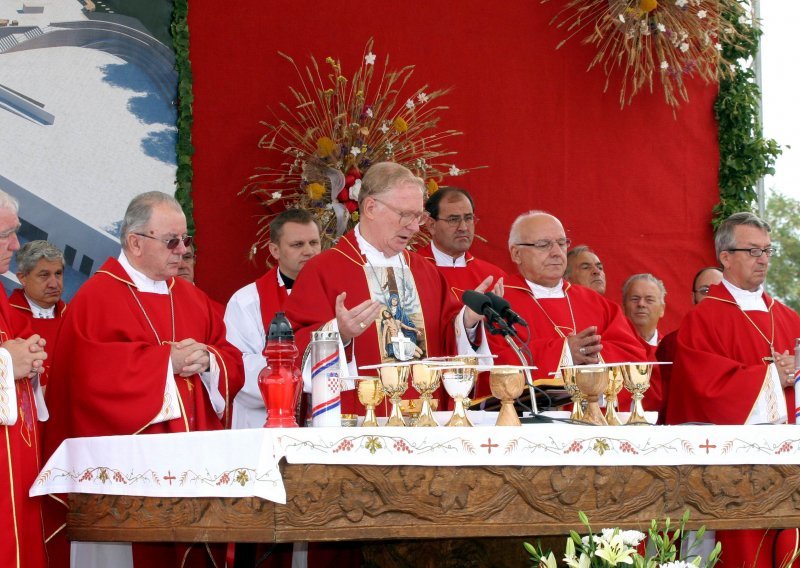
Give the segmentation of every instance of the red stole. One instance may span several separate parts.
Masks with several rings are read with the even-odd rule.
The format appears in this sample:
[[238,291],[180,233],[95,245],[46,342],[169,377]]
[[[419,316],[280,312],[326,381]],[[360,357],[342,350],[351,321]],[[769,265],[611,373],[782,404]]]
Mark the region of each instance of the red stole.
[[269,325],[277,311],[281,311],[289,295],[285,287],[280,285],[278,281],[278,267],[276,266],[255,281],[256,288],[259,298],[259,302],[262,320],[265,332],[268,333]]
[[[56,338],[62,322],[64,313],[67,307],[63,301],[59,301],[55,307],[53,318],[35,318],[22,288],[18,288],[13,290],[9,298],[9,302],[12,308],[19,312],[28,322],[33,332],[45,339],[46,343],[45,349],[50,357],[54,352]],[[52,359],[45,361],[44,370],[40,377],[40,383],[44,386],[46,385],[50,367],[52,363]]]

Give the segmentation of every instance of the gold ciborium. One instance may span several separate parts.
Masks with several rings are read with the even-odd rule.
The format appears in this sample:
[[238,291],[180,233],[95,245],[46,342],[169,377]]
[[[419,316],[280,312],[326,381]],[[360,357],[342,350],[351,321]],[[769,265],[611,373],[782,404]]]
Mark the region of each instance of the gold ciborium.
[[412,367],[412,387],[419,392],[422,405],[418,418],[414,422],[413,426],[424,427],[434,427],[438,425],[432,414],[432,408],[431,404],[432,394],[439,386],[440,382],[440,374],[431,366],[425,363],[415,363]]
[[521,423],[514,408],[514,401],[522,394],[525,384],[525,378],[523,369],[520,366],[493,366],[490,372],[490,387],[493,396],[501,401],[501,408],[496,423],[497,426],[520,426]]
[[569,419],[576,420],[583,420],[583,409],[582,404],[583,400],[583,396],[576,383],[577,369],[576,367],[562,367],[561,371],[566,391],[571,397],[573,404],[573,408]]
[[375,377],[354,377],[357,381],[357,392],[359,401],[365,408],[365,417],[362,426],[367,427],[377,427],[378,424],[375,412],[375,408],[384,399],[384,391],[379,378]]
[[410,370],[410,365],[400,365],[390,364],[377,367],[384,392],[390,397],[391,405],[391,410],[386,425],[389,426],[406,426],[400,407],[400,402],[408,387],[408,378]]
[[618,395],[623,386],[623,378],[621,366],[615,365],[608,368],[609,379],[608,386],[605,391],[606,407],[605,417],[606,421],[609,425],[621,425],[622,423],[617,412],[617,405]]
[[469,402],[469,396],[473,389],[477,375],[477,367],[471,366],[444,366],[437,369],[441,374],[442,382],[447,393],[454,401],[454,411],[446,426],[458,427],[457,426],[471,427],[473,426],[466,413],[466,409]]
[[632,363],[622,366],[623,378],[625,388],[632,393],[632,397],[631,414],[626,424],[650,424],[645,417],[642,402],[644,396],[644,392],[647,391],[650,385],[650,379],[653,367],[652,363],[643,362],[641,363]]
[[583,416],[583,421],[591,424],[600,425],[608,425],[600,408],[598,400],[600,394],[604,393],[608,386],[609,379],[609,375],[607,367],[585,365],[576,367],[576,384],[582,394],[586,396],[587,402],[587,406]]

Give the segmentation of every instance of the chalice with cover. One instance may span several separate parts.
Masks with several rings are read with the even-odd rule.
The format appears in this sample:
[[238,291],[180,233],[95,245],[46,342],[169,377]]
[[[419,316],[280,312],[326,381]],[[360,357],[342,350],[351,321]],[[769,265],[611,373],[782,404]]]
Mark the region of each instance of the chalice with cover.
[[380,379],[376,377],[356,377],[357,383],[357,392],[359,401],[365,408],[365,417],[362,426],[367,427],[377,427],[378,424],[375,412],[375,408],[384,399],[384,391]]
[[622,366],[624,385],[626,389],[632,393],[633,398],[630,416],[626,424],[650,424],[645,417],[642,402],[645,393],[649,388],[651,375],[654,364],[646,362],[630,363]]

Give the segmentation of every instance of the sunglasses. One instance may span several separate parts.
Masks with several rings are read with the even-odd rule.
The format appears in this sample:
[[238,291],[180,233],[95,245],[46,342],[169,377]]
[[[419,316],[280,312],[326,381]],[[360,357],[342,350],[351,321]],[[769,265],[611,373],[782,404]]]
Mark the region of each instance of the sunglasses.
[[193,236],[189,235],[184,235],[180,237],[173,237],[168,239],[164,239],[140,233],[133,233],[136,235],[147,238],[160,241],[166,244],[167,249],[172,250],[178,247],[178,245],[182,242],[185,247],[189,247],[193,241]]

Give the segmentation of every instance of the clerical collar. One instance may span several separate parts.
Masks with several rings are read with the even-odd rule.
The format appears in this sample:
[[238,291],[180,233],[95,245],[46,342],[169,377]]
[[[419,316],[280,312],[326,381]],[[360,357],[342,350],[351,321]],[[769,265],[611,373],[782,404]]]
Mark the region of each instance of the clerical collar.
[[296,279],[292,279],[287,276],[278,269],[277,272],[277,278],[279,286],[285,288],[288,294],[291,294],[291,290]]
[[466,258],[466,253],[465,253],[455,259],[450,255],[438,249],[433,241],[430,242],[436,265],[443,267],[467,267]]
[[565,296],[563,288],[563,279],[560,283],[553,287],[545,287],[537,284],[526,279],[527,284],[536,299],[559,298],[564,298]]
[[403,264],[401,252],[387,258],[382,252],[368,242],[362,235],[360,231],[360,224],[357,224],[354,231],[360,252],[366,257],[368,263],[375,267],[393,267],[402,268]]
[[645,339],[644,341],[649,345],[654,346],[658,346],[658,344],[659,334],[657,328],[653,333],[650,339]]
[[151,279],[144,274],[133,267],[127,258],[123,249],[118,259],[122,267],[129,276],[139,292],[146,292],[167,295],[169,292],[167,282],[163,280],[157,281]]
[[760,285],[757,290],[752,292],[747,290],[742,289],[736,286],[723,277],[722,282],[723,284],[733,297],[736,302],[743,311],[760,311],[767,312],[768,309],[763,298],[763,285]]
[[35,303],[28,295],[23,292],[26,299],[31,309],[34,319],[51,319],[55,318],[55,305],[49,308],[44,308]]

